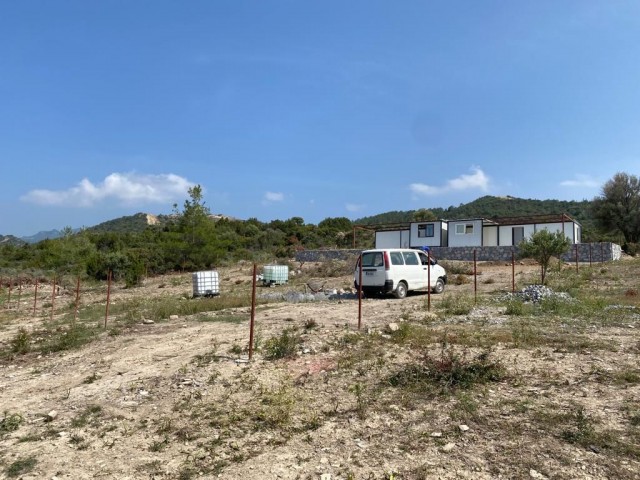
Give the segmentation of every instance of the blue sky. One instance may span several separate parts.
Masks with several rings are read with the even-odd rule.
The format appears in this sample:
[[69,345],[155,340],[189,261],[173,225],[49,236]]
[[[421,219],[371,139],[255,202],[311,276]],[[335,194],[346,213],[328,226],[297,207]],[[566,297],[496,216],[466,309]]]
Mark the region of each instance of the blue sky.
[[202,185],[207,206],[215,213],[266,221],[301,216],[308,224],[343,215],[353,219],[388,211],[458,205],[485,195],[509,195],[523,198],[581,200],[599,195],[602,184],[620,170],[637,176],[640,163],[640,2],[608,0],[358,1],[162,1],[44,1],[24,0],[0,4],[0,234],[28,235],[44,230],[88,226],[135,212],[170,213],[174,204],[183,205],[189,185]]

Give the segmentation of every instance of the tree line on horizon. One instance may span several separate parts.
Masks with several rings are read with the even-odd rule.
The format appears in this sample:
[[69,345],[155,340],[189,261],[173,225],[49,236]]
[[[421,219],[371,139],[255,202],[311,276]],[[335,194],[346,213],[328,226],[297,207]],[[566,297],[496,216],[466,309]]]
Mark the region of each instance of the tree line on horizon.
[[174,204],[174,214],[166,217],[160,225],[150,225],[143,228],[128,226],[119,231],[96,228],[74,232],[68,227],[64,229],[62,237],[23,245],[3,244],[0,248],[0,275],[32,271],[34,276],[45,272],[80,275],[99,280],[106,279],[109,271],[130,286],[136,285],[146,276],[178,271],[204,270],[239,260],[263,262],[287,261],[300,249],[337,248],[372,248],[375,240],[372,229],[362,228],[368,225],[442,219],[520,216],[566,213],[583,225],[583,242],[610,241],[621,243],[628,253],[635,254],[640,242],[640,183],[637,176],[619,172],[604,185],[600,196],[591,201],[528,200],[509,197],[482,197],[471,203],[457,207],[411,210],[403,212],[390,212],[353,221],[345,217],[326,218],[316,225],[307,223],[300,217],[262,222],[254,218],[239,220],[223,218],[213,222],[199,185],[189,189],[189,197],[180,209]]

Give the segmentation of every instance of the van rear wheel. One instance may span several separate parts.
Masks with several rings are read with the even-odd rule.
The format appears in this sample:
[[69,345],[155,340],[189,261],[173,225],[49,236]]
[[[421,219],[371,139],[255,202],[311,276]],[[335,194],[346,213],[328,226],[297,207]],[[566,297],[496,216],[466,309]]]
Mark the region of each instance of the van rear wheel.
[[405,282],[401,281],[402,282],[399,282],[394,292],[394,296],[399,299],[402,299],[406,297],[408,292],[407,285]]

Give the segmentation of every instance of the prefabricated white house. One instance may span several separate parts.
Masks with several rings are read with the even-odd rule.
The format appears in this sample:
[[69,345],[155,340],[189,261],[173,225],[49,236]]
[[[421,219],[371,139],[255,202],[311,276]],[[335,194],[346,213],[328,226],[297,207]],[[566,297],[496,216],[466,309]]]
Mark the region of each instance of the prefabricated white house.
[[542,215],[523,217],[508,217],[488,219],[479,218],[456,220],[420,221],[394,228],[384,227],[376,230],[376,248],[418,248],[426,246],[431,247],[472,247],[495,246],[516,246],[523,240],[530,237],[537,231],[544,229],[554,232],[563,232],[573,245],[581,242],[581,225],[575,220],[565,214],[559,215]]
[[529,238],[536,232],[544,229],[553,232],[563,232],[565,236],[573,244],[581,243],[581,225],[575,220],[565,214],[560,215],[541,215],[525,217],[507,217],[498,219],[496,243],[486,243],[486,245],[507,246],[517,246],[523,239]]
[[445,221],[423,221],[410,223],[408,227],[397,229],[387,229],[376,230],[375,244],[377,248],[417,248],[426,246],[431,247],[436,247],[447,246],[448,236],[448,223]]
[[486,245],[484,237],[486,235],[493,238],[493,231],[491,228],[497,225],[493,221],[480,218],[478,219],[473,219],[453,220],[448,222],[449,236],[448,247],[459,247],[482,246]]
[[410,248],[410,230],[405,230],[375,231],[375,249],[388,248]]

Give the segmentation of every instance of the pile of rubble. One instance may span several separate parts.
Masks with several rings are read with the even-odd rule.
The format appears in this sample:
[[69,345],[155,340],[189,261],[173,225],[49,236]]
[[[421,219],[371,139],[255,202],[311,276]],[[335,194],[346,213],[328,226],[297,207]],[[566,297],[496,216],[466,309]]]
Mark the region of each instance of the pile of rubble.
[[297,291],[289,290],[278,292],[271,292],[260,294],[259,298],[274,301],[282,301],[294,303],[319,301],[330,300],[336,300],[357,299],[357,294],[339,289],[335,289],[331,290],[325,290],[313,293],[304,293]]
[[519,292],[511,293],[507,293],[503,299],[508,300],[514,298],[518,298],[525,302],[539,303],[543,300],[553,298],[569,301],[573,300],[571,296],[564,292],[555,292],[549,287],[542,285],[528,285]]

